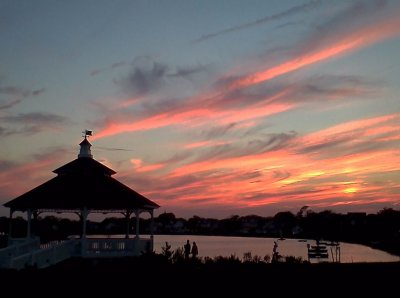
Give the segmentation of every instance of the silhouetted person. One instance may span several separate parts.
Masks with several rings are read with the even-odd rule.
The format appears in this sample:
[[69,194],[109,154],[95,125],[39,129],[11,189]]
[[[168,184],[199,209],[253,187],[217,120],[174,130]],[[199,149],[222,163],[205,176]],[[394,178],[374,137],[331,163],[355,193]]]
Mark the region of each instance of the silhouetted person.
[[184,251],[185,259],[188,259],[190,255],[191,251],[191,246],[189,240],[187,240],[187,242],[184,246]]
[[171,246],[166,240],[165,244],[165,248],[162,248],[164,254],[167,258],[167,259],[171,258],[173,252],[169,249],[171,249]]
[[191,250],[192,258],[196,258],[198,254],[198,248],[196,244],[196,242],[193,242],[192,248]]
[[277,249],[278,245],[276,241],[274,241],[273,253],[274,255],[277,251]]
[[274,246],[273,249],[272,260],[270,261],[275,262],[278,260],[279,256],[279,254],[277,250],[278,246],[278,244],[275,240],[274,242]]

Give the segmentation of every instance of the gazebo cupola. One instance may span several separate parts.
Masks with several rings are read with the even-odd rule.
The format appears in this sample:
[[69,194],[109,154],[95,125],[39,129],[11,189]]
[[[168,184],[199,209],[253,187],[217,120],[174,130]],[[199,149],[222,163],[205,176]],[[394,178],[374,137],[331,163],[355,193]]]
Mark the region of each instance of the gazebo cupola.
[[92,146],[88,140],[88,136],[92,136],[92,130],[87,130],[83,131],[84,136],[84,140],[79,144],[80,146],[80,151],[78,155],[78,158],[93,158],[93,156],[91,152],[91,146]]
[[80,146],[80,151],[78,155],[78,158],[93,158],[93,156],[91,152],[91,147],[92,145],[90,143],[87,139],[87,135],[85,133],[85,137],[83,141],[79,144]]

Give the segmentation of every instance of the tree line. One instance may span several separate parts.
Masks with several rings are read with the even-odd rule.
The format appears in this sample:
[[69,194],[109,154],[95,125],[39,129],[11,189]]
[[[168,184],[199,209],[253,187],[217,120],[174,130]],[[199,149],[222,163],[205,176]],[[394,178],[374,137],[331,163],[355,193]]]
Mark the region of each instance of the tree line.
[[[154,234],[178,234],[267,237],[286,238],[321,239],[333,241],[341,241],[365,244],[386,250],[400,255],[400,210],[395,210],[391,208],[385,208],[374,214],[368,214],[361,212],[350,212],[346,214],[336,213],[330,210],[316,212],[304,206],[296,213],[285,211],[279,212],[273,216],[265,217],[254,215],[241,216],[235,215],[222,219],[207,218],[198,216],[194,216],[188,219],[177,217],[172,213],[163,212],[154,218],[153,227]],[[42,242],[64,239],[70,235],[80,235],[83,224],[77,220],[52,216],[39,216],[37,220],[33,222],[32,232],[40,237]],[[87,234],[125,234],[127,227],[125,218],[108,217],[99,222],[87,221]],[[24,237],[26,233],[26,220],[21,217],[15,217],[12,223],[12,237]],[[9,230],[9,217],[0,217],[0,235],[3,235],[3,245]],[[150,219],[140,218],[140,234],[150,234]],[[132,218],[129,224],[131,234],[135,234],[136,219]]]

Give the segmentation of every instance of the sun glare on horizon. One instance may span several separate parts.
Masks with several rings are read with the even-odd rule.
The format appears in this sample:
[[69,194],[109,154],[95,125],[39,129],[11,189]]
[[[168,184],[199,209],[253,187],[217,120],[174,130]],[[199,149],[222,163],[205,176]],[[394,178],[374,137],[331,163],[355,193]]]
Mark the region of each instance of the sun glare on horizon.
[[353,194],[359,191],[359,189],[355,187],[351,187],[344,189],[344,190],[343,192],[347,194]]

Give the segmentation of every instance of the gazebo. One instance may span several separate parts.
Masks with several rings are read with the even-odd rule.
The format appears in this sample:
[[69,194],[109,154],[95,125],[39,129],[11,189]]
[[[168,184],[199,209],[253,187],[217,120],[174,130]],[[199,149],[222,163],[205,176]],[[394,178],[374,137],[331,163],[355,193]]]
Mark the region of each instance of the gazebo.
[[[71,256],[90,257],[103,257],[136,256],[145,251],[153,249],[153,211],[160,206],[112,177],[116,172],[92,158],[91,145],[87,137],[91,135],[91,131],[85,131],[84,140],[80,144],[80,150],[78,158],[60,167],[53,171],[57,176],[14,199],[4,204],[4,206],[10,208],[10,222],[11,223],[14,212],[18,211],[27,213],[27,233],[26,238],[13,239],[12,234],[12,227],[10,223],[9,241],[8,247],[0,250],[0,267],[21,267],[27,260],[29,264],[45,268],[47,264],[39,261],[40,255],[44,255],[43,259],[47,260],[48,265]],[[82,231],[81,236],[57,243],[53,245],[40,245],[40,240],[32,235],[32,217],[36,218],[42,212],[75,213],[80,217],[82,224]],[[125,238],[89,238],[86,232],[87,218],[90,213],[119,213],[124,215],[127,225]],[[150,238],[141,238],[139,234],[139,215],[144,212],[148,212],[151,218],[150,231]],[[135,237],[130,236],[129,221],[132,215],[136,217]],[[6,250],[11,253],[12,259],[5,260]],[[51,250],[52,255],[44,252]],[[50,261],[51,255],[56,256]]]

